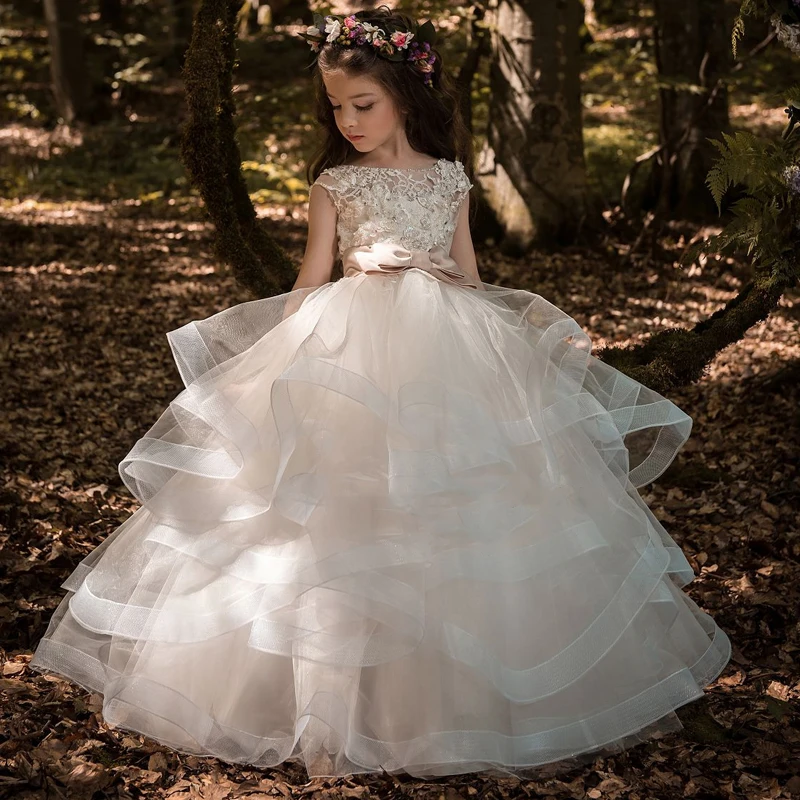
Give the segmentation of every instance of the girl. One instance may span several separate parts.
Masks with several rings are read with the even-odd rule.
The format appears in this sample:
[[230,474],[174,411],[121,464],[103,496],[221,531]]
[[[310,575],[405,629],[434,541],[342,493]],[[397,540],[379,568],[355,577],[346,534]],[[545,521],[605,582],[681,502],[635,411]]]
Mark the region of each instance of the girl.
[[[290,758],[304,763],[310,777],[400,770],[421,777],[481,771],[514,775],[568,767],[682,727],[674,709],[703,695],[731,657],[726,634],[680,589],[695,577],[687,560],[636,491],[663,473],[689,435],[693,421],[672,402],[592,356],[590,339],[572,318],[537,294],[481,282],[469,233],[470,145],[429,24],[383,8],[321,19],[305,35],[317,56],[315,78],[324,143],[311,171],[308,246],[291,292],[234,306],[167,334],[185,387],[120,464],[121,478],[143,505],[78,566],[63,586],[67,591],[30,663],[103,695],[103,716],[110,726],[140,732],[179,751],[268,768]],[[342,260],[343,278],[330,281],[336,257]]]

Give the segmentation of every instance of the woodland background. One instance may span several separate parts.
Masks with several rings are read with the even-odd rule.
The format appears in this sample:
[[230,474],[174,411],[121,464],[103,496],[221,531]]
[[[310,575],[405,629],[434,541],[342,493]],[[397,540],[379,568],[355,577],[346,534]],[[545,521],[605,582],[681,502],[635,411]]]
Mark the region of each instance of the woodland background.
[[[687,555],[698,576],[685,590],[716,619],[733,641],[733,659],[703,699],[678,710],[686,730],[560,777],[519,783],[472,776],[426,781],[388,777],[311,780],[294,764],[263,772],[175,753],[143,737],[107,728],[99,701],[63,679],[32,674],[26,667],[72,569],[137,507],[118,476],[117,464],[182,387],[164,333],[270,290],[289,289],[305,245],[306,163],[316,145],[307,45],[293,36],[311,23],[311,14],[358,9],[305,3],[246,4],[236,18],[238,64],[232,78],[241,166],[259,226],[280,251],[273,262],[260,251],[256,274],[220,244],[199,192],[182,163],[182,126],[190,118],[182,69],[196,4],[186,0],[48,0],[0,6],[0,537],[0,797],[171,797],[471,797],[779,798],[800,796],[800,669],[800,535],[800,312],[796,282],[782,285],[765,315],[750,314],[682,371],[683,358],[668,354],[655,372],[644,372],[695,420],[692,437],[669,470],[641,494]],[[534,290],[571,314],[591,336],[596,350],[642,345],[668,329],[688,330],[730,305],[754,280],[758,267],[743,248],[680,263],[688,244],[718,232],[732,217],[729,204],[720,217],[704,179],[716,153],[704,138],[742,131],[778,140],[786,126],[784,90],[800,76],[800,59],[779,43],[766,19],[748,18],[737,61],[730,53],[731,23],[741,3],[725,0],[537,2],[492,6],[410,1],[402,7],[439,29],[445,61],[463,84],[475,139],[478,215],[472,231],[483,281]],[[525,95],[502,98],[485,20],[513,30],[544,30],[562,12],[577,33],[561,81],[573,103],[566,111],[544,101],[527,106],[525,137],[510,139],[502,111]],[[671,130],[690,130],[690,145],[675,152],[680,168],[669,172],[658,158],[636,159],[661,145]],[[529,64],[552,63],[553,36],[530,37]],[[558,171],[553,152],[568,166],[564,205],[551,201]],[[724,86],[706,113],[691,121],[718,77]],[[51,58],[59,59],[61,77],[51,74]]]

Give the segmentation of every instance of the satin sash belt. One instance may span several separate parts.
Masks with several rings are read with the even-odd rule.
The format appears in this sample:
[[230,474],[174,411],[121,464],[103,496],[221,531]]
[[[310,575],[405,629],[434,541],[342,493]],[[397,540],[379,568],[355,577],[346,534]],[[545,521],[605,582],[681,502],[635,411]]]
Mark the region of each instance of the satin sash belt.
[[370,245],[352,246],[344,251],[342,258],[344,278],[360,273],[396,273],[413,268],[419,268],[446,282],[473,288],[478,288],[458,266],[456,262],[446,252],[443,247],[436,245],[429,250],[410,250],[400,245],[389,242],[376,242]]

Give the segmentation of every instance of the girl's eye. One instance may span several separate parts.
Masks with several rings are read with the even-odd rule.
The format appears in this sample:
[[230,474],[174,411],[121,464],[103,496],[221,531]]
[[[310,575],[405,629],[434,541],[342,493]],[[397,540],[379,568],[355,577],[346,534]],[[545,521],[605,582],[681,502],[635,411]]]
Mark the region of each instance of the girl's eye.
[[[373,106],[375,104],[370,104],[370,105],[363,107],[356,106],[357,111],[366,111],[370,110]],[[332,106],[332,110],[336,111],[340,109],[342,107],[338,106]]]

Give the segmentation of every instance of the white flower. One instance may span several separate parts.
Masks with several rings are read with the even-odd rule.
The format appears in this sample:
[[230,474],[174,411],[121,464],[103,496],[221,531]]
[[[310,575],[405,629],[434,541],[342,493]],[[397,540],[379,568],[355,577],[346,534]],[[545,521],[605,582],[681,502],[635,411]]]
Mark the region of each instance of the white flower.
[[376,39],[385,39],[387,35],[385,31],[379,27],[367,22],[361,22],[367,41],[372,42]]
[[306,31],[306,34],[313,36],[318,36],[320,35],[320,31],[318,27],[314,26],[309,26]]
[[326,41],[329,43],[333,42],[337,39],[341,32],[341,22],[330,17],[326,17],[326,22],[325,31],[328,35]]

